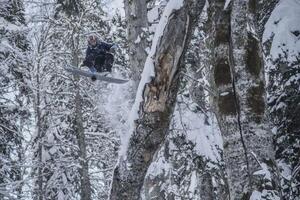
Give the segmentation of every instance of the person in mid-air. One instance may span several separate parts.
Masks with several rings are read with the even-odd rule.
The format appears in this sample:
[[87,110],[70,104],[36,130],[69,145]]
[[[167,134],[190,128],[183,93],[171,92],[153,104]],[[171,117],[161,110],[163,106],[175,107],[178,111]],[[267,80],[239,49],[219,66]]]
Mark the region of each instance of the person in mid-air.
[[92,72],[111,72],[114,59],[113,54],[111,54],[109,50],[117,48],[115,44],[110,44],[105,42],[99,41],[98,37],[96,35],[92,35],[88,37],[88,47],[86,51],[86,56],[82,64],[82,66],[87,66],[90,70]]

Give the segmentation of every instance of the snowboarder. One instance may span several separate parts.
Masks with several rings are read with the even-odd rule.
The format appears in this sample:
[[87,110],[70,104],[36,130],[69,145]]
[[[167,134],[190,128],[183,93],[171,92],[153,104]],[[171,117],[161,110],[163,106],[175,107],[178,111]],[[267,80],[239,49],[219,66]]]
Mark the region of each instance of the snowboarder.
[[114,59],[113,54],[111,54],[109,50],[117,48],[115,44],[110,44],[105,42],[99,41],[98,37],[96,35],[92,35],[88,37],[88,47],[86,51],[86,55],[85,59],[82,64],[82,66],[87,66],[90,70],[92,73],[99,72],[111,72]]
[[124,79],[107,76],[108,73],[96,73],[99,72],[111,72],[114,59],[113,54],[110,53],[110,50],[118,47],[114,44],[111,44],[100,41],[99,40],[97,36],[93,35],[92,35],[88,37],[88,47],[86,51],[86,56],[81,66],[87,66],[90,70],[91,72],[79,69],[76,67],[70,65],[64,66],[65,70],[76,75],[85,76],[85,77],[89,77],[94,81],[98,80],[100,81],[104,81],[109,83],[122,84],[128,82],[128,80]]

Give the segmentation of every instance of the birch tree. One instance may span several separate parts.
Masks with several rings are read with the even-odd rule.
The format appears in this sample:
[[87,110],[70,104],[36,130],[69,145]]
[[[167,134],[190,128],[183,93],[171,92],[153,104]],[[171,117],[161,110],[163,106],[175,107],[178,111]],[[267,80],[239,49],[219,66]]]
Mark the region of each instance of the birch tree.
[[29,91],[27,86],[28,70],[27,54],[29,49],[28,42],[26,39],[25,24],[23,1],[17,1],[8,0],[0,2],[0,66],[1,70],[0,75],[0,199],[22,198],[22,191],[24,171],[23,165],[25,164],[23,146],[24,141],[23,132],[25,125],[29,123],[29,113],[26,107],[28,102],[26,96]]
[[229,9],[224,1],[211,2],[215,10],[212,14],[213,25],[212,36],[214,41],[212,42],[213,56],[212,64],[213,80],[217,93],[214,99],[216,112],[223,137],[224,145],[224,159],[227,166],[228,179],[230,192],[230,199],[257,198],[278,198],[276,180],[274,177],[274,156],[272,142],[272,135],[265,116],[265,93],[264,70],[262,61],[261,46],[257,34],[257,23],[255,14],[257,9],[255,1],[232,1]]
[[[136,104],[138,109],[138,117],[134,123],[132,135],[130,137],[128,147],[125,154],[120,160],[118,166],[115,168],[110,199],[139,199],[145,175],[155,153],[163,142],[169,127],[170,117],[173,111],[175,101],[179,82],[177,73],[180,68],[181,63],[181,59],[184,54],[185,50],[198,17],[204,5],[204,1],[199,2],[195,1],[170,1],[166,7],[165,11],[157,32],[154,37],[152,48],[145,65],[138,91],[138,95],[141,95],[141,101],[137,98]],[[153,73],[149,75],[149,70],[153,70]]]

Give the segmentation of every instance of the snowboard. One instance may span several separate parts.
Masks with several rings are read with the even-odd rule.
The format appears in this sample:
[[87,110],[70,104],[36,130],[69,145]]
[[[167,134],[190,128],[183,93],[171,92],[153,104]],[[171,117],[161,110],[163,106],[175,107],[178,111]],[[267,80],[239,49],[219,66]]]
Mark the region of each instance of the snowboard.
[[74,74],[83,76],[91,78],[95,78],[93,79],[103,81],[111,83],[122,84],[128,82],[128,80],[115,78],[106,76],[105,75],[109,74],[108,72],[98,73],[93,73],[89,71],[82,70],[72,67],[65,67],[65,70]]

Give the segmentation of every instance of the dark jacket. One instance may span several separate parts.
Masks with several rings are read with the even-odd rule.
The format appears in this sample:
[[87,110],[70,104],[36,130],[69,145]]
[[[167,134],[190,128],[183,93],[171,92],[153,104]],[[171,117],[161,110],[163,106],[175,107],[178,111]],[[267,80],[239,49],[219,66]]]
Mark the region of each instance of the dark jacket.
[[100,65],[104,62],[106,53],[109,52],[110,48],[114,45],[113,44],[109,44],[104,42],[98,42],[96,46],[94,47],[93,47],[89,45],[86,51],[86,57],[84,61],[83,60],[83,65],[87,66],[88,67],[93,67],[96,65]]

